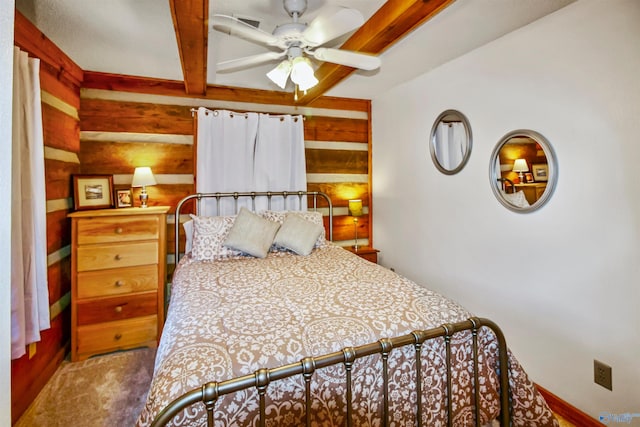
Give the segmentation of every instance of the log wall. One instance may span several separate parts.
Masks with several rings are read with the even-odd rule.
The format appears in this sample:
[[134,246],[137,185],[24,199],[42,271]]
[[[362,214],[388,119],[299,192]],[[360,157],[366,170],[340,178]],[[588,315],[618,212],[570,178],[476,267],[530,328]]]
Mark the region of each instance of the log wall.
[[71,238],[70,223],[66,216],[73,206],[71,189],[72,175],[81,172],[78,154],[80,150],[79,126],[80,88],[83,77],[83,71],[20,13],[16,11],[15,24],[15,44],[31,56],[40,58],[40,68],[46,184],[48,276],[51,328],[41,333],[42,340],[31,347],[31,352],[19,359],[13,360],[11,366],[12,422],[16,421],[34,399],[62,361],[69,347],[70,335],[70,242]]
[[[308,190],[325,192],[330,195],[334,208],[334,242],[345,245],[352,244],[355,231],[352,218],[348,217],[347,199],[362,198],[365,215],[358,220],[359,243],[364,244],[371,241],[369,208],[370,200],[370,101],[326,97],[307,107],[294,106],[292,99],[283,98],[282,93],[234,88],[232,97],[221,87],[210,86],[207,97],[200,98],[186,97],[178,88],[179,82],[165,81],[99,73],[85,72],[85,80],[81,95],[80,120],[80,160],[82,173],[113,175],[115,188],[129,188],[135,166],[150,166],[159,185],[147,187],[151,205],[170,205],[173,211],[181,198],[195,191],[194,135],[195,119],[191,110],[201,106],[213,109],[225,109],[241,112],[251,111],[278,114],[303,114],[304,121]],[[173,216],[169,216],[168,248],[173,248]],[[137,203],[139,189],[133,189],[134,199]]]

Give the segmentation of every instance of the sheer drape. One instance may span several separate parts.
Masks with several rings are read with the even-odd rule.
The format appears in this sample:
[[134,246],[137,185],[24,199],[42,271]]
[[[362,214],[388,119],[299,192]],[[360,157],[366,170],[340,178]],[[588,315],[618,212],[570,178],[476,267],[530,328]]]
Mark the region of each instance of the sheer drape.
[[[211,111],[201,107],[198,111],[197,141],[196,190],[200,192],[285,191],[306,191],[306,174],[303,120],[301,116],[271,116],[267,114],[249,113],[238,113],[222,110]],[[203,202],[201,212],[205,215],[228,215],[236,212],[233,200],[225,200],[226,205],[221,204],[219,212],[215,207],[215,199],[208,206]],[[298,196],[296,196],[289,198],[285,205],[284,200],[272,199],[271,209],[300,209]],[[267,209],[267,201],[258,199],[256,203],[256,209]],[[239,206],[248,205],[250,201],[239,201]],[[306,208],[306,198],[303,202],[303,208]]]
[[437,128],[436,143],[435,149],[436,151],[436,157],[443,168],[451,170],[460,165],[464,156],[464,152],[466,137],[466,131],[464,125],[460,122],[448,122],[450,123],[440,122]]
[[47,275],[46,218],[46,203],[44,169],[44,156],[39,71],[39,59],[28,58],[27,52],[22,52],[16,46],[14,54],[13,119],[12,150],[12,200],[11,213],[12,217],[11,254],[12,358],[18,358],[25,354],[27,344],[40,341],[40,331],[50,327]]

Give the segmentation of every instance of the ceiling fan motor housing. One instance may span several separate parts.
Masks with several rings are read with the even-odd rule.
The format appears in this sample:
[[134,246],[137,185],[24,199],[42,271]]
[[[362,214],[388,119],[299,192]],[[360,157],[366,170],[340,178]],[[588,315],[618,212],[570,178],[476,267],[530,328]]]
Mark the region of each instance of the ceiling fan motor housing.
[[306,11],[307,5],[307,0],[283,0],[284,9],[286,10],[290,17],[294,17],[294,13],[299,17]]

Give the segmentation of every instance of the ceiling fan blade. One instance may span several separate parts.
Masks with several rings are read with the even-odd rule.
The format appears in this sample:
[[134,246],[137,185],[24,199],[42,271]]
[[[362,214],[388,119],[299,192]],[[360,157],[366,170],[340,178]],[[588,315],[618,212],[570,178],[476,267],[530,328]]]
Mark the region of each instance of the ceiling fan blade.
[[270,52],[234,59],[221,62],[217,64],[217,71],[222,72],[233,71],[258,65],[282,58],[282,57],[286,56],[286,51],[281,52]]
[[381,62],[380,58],[371,54],[361,53],[352,51],[328,48],[318,48],[308,53],[309,53],[319,60],[366,70],[373,70],[378,68],[381,66]]
[[214,14],[211,19],[212,23],[212,27],[216,30],[233,36],[237,36],[245,39],[270,46],[277,46],[281,40],[271,34],[254,27],[236,18],[226,15]]
[[318,46],[352,31],[363,25],[365,21],[363,16],[358,10],[354,9],[335,6],[337,7],[328,7],[324,8],[320,15],[319,15],[309,23],[302,35],[309,46]]

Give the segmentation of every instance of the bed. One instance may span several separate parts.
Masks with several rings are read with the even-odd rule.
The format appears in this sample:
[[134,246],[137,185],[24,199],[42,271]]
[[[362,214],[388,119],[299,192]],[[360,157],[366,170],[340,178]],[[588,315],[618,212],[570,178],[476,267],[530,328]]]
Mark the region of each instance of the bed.
[[[247,255],[226,246],[250,210],[243,207],[236,216],[206,217],[193,216],[194,225],[192,251],[180,260],[173,277],[166,321],[158,348],[151,387],[137,425],[215,426],[328,426],[489,425],[497,420],[503,425],[558,426],[557,421],[518,362],[508,350],[498,327],[487,319],[478,319],[458,304],[387,269],[367,261],[338,246],[325,238],[325,226],[314,241],[310,253],[301,255],[283,246],[279,234],[295,216],[295,225],[332,224],[331,200],[321,193],[298,192],[295,196],[317,208],[318,197],[326,198],[328,218],[317,212],[285,213],[268,209],[251,215],[279,224],[265,257]],[[261,193],[219,193],[191,196],[179,204],[175,218],[179,218],[183,202],[211,198],[217,201],[230,196],[236,204],[247,196],[252,207]],[[203,242],[218,249],[203,255]],[[205,239],[206,229],[222,236]]]

